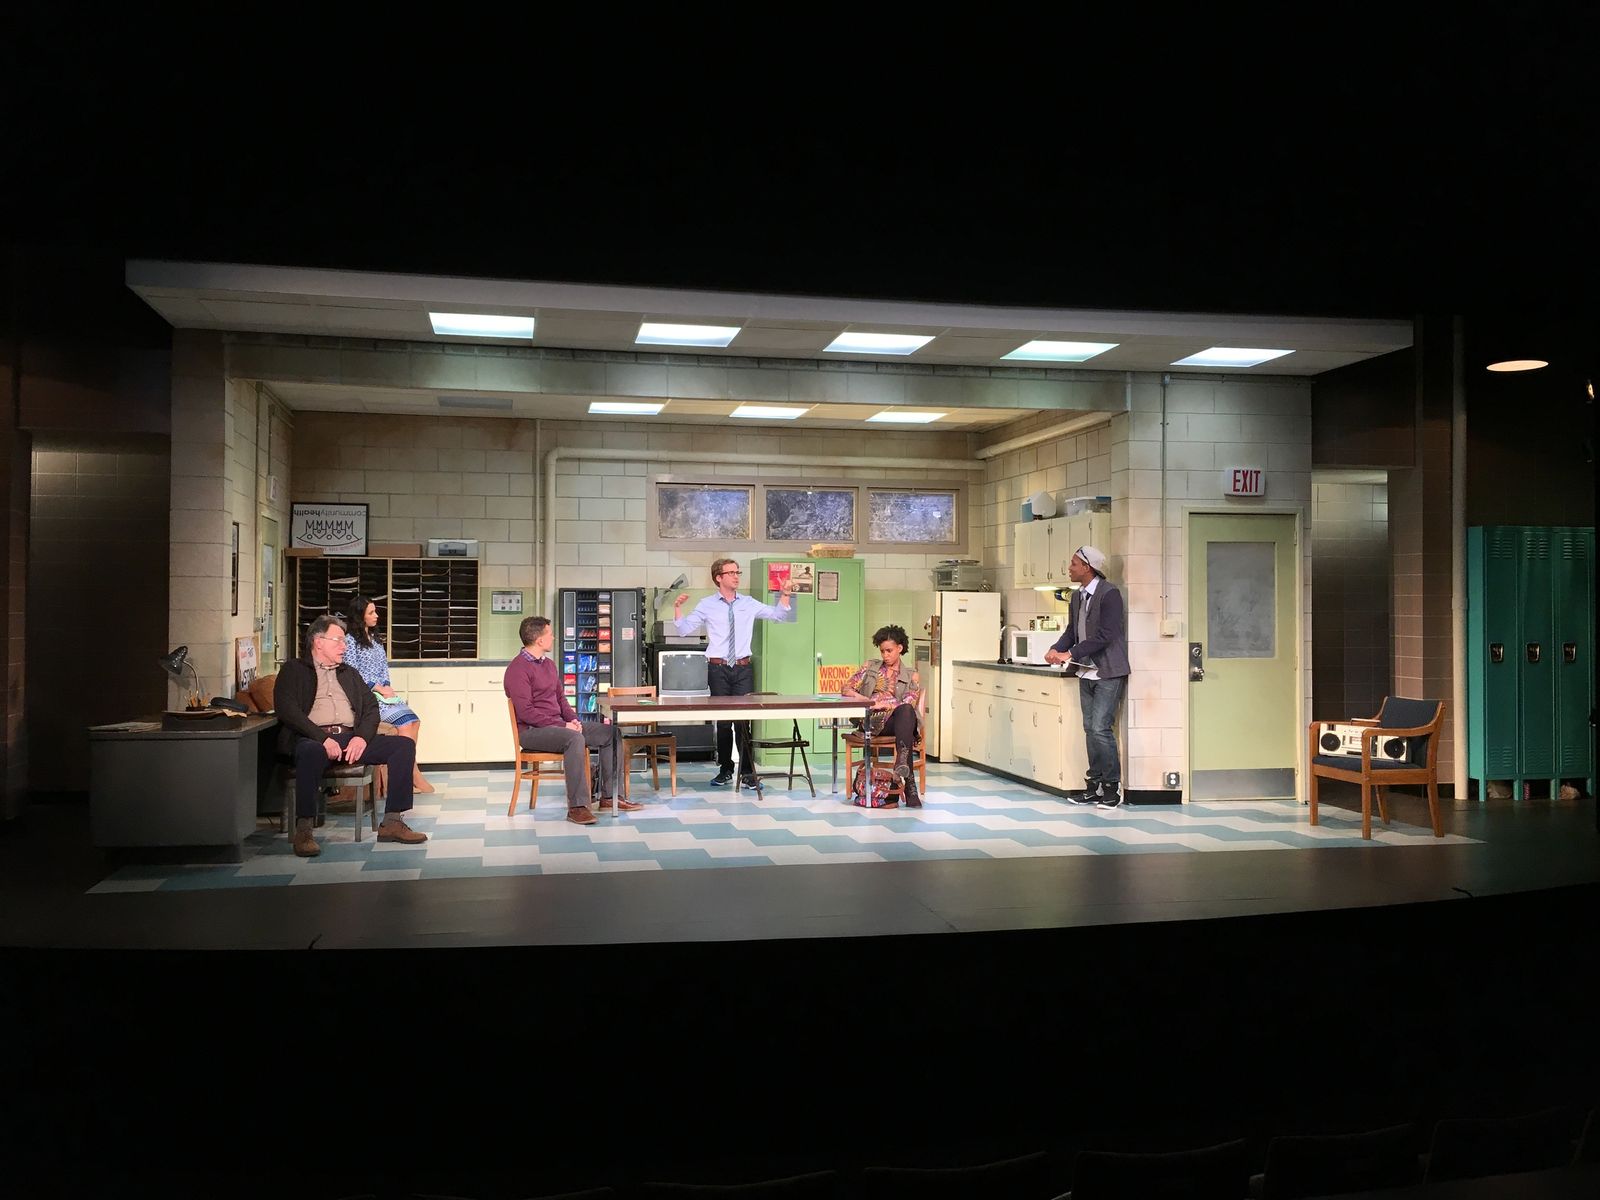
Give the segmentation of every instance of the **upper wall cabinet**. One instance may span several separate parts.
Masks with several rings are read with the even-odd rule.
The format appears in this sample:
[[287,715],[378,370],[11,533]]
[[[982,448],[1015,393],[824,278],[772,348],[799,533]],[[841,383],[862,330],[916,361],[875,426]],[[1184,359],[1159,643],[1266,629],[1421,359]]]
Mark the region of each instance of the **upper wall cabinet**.
[[1081,546],[1092,545],[1108,553],[1110,534],[1110,513],[1089,512],[1058,518],[1019,523],[1014,528],[1013,566],[1015,587],[1067,587],[1070,583],[1068,567],[1072,554]]

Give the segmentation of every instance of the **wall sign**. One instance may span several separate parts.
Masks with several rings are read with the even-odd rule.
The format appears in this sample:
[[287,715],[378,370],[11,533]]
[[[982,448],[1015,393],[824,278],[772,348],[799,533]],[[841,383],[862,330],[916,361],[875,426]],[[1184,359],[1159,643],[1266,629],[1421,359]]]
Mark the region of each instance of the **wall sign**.
[[491,613],[499,613],[520,614],[523,610],[523,593],[519,591],[491,591]]
[[326,555],[363,556],[367,553],[368,504],[364,503],[294,503],[292,507],[290,545],[299,548],[319,548]]
[[1264,470],[1256,467],[1235,466],[1222,469],[1222,494],[1226,496],[1260,497],[1266,495],[1266,483]]

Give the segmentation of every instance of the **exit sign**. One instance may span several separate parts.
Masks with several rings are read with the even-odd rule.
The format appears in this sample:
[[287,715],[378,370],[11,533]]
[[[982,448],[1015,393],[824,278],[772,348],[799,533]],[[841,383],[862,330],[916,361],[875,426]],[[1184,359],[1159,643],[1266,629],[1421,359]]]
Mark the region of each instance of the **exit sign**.
[[1265,474],[1262,469],[1253,467],[1229,467],[1222,471],[1222,491],[1225,496],[1242,496],[1257,497],[1265,495]]

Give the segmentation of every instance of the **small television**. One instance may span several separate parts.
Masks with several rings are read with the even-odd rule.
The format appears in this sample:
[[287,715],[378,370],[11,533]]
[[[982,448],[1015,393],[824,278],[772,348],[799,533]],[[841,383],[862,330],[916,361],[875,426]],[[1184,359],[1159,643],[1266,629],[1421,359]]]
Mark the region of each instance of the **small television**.
[[703,650],[663,650],[658,652],[656,679],[657,695],[709,695],[707,660]]

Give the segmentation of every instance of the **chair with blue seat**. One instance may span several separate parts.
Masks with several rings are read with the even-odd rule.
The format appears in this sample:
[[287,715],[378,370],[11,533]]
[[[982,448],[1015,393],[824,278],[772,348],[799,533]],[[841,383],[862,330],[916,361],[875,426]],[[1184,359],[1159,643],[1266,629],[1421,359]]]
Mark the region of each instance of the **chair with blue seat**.
[[[1434,836],[1443,837],[1438,801],[1437,756],[1445,705],[1444,701],[1388,696],[1375,717],[1343,720],[1344,724],[1369,726],[1361,732],[1361,756],[1321,753],[1317,738],[1323,721],[1312,722],[1309,728],[1310,770],[1309,791],[1310,825],[1318,825],[1319,779],[1326,778],[1359,784],[1361,791],[1363,839],[1371,839],[1371,803],[1375,791],[1382,822],[1389,823],[1385,791],[1389,786],[1425,784]],[[1379,739],[1405,738],[1408,742],[1404,758],[1392,759],[1379,754]]]

